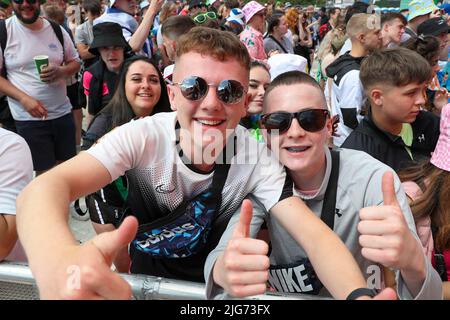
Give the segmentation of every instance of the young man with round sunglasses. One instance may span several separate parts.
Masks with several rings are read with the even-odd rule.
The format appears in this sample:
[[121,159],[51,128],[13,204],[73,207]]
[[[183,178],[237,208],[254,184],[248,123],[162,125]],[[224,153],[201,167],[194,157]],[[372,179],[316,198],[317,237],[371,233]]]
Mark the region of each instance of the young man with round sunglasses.
[[[390,168],[362,152],[344,149],[328,150],[327,142],[332,132],[332,124],[322,90],[315,80],[307,74],[292,70],[277,77],[266,90],[262,123],[266,141],[286,168],[292,180],[293,194],[298,197],[340,237],[357,261],[367,281],[367,287],[379,290],[384,288],[386,283],[383,267],[395,269],[397,274],[397,294],[402,299],[441,299],[441,287],[439,277],[425,257],[418,239],[412,214],[398,178]],[[309,259],[308,248],[299,245],[280,222],[271,215],[263,212],[262,206],[256,204],[252,221],[233,216],[218,247],[209,255],[205,269],[205,277],[208,281],[208,296],[212,297],[222,293],[217,282],[228,292],[242,291],[242,279],[249,279],[247,285],[261,285],[265,282],[253,275],[269,270],[269,285],[276,291],[288,293],[299,293],[329,295],[318,279]],[[254,249],[261,245],[261,240],[253,239],[264,219],[267,224],[271,240],[270,265],[256,262],[265,261],[266,256]],[[255,204],[260,201],[251,197]],[[335,276],[340,277],[338,269]],[[223,279],[221,283],[215,279]]]
[[[129,285],[109,268],[118,251],[130,243],[131,272],[189,280],[203,279],[203,269],[206,256],[216,245],[231,216],[236,212],[246,196],[251,192],[293,233],[292,225],[303,233],[295,238],[307,249],[322,281],[337,298],[367,296],[373,293],[363,289],[365,282],[352,256],[340,241],[298,198],[294,197],[290,186],[283,192],[287,177],[283,168],[265,146],[252,138],[245,128],[237,126],[240,120],[245,115],[248,102],[247,90],[249,79],[250,58],[245,47],[233,34],[208,28],[196,27],[179,39],[174,74],[174,84],[169,87],[169,97],[174,113],[163,113],[123,125],[104,136],[94,147],[32,182],[18,198],[18,229],[42,298],[130,298],[131,294]],[[80,247],[69,230],[66,214],[69,202],[85,194],[93,192],[125,173],[128,179],[130,215],[139,218],[127,217],[116,231],[99,235]],[[168,219],[184,202],[199,207],[191,201],[209,190],[218,197],[210,199],[216,207],[205,245],[196,252],[197,244],[192,242],[193,246],[179,246],[177,251],[168,252],[168,247],[159,247],[154,244],[177,238],[174,234],[180,234],[188,240],[192,224],[188,223],[176,228],[164,228],[170,223],[172,227],[175,220]],[[262,272],[255,275],[264,284],[256,287],[251,285],[236,295],[245,295],[264,290],[267,273]],[[78,266],[79,276],[78,286],[68,286],[68,269]],[[144,233],[159,220],[163,233]],[[244,201],[243,215],[247,216],[252,213],[248,201]],[[147,240],[134,241],[138,227],[138,219],[140,227],[136,236],[147,236]],[[228,170],[225,177],[217,181],[216,174]],[[145,250],[150,247],[157,256],[151,255]],[[260,243],[259,248],[267,253],[267,247]],[[217,184],[224,184],[220,191],[216,193]],[[168,224],[163,224],[159,218],[166,218]],[[340,277],[334,277],[335,270],[339,270]],[[182,212],[189,214],[189,206]],[[389,290],[384,296],[392,294]]]

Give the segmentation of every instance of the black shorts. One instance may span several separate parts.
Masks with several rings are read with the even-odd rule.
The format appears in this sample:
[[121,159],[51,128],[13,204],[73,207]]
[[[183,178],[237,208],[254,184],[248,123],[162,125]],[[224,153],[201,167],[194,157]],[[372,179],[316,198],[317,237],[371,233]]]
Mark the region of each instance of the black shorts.
[[83,109],[87,107],[87,99],[84,90],[84,88],[81,81],[79,82],[78,83],[78,96],[79,102]]
[[56,161],[62,161],[67,160],[76,155],[75,127],[73,115],[70,113],[59,118],[50,120],[16,121],[17,133],[25,139],[31,151],[34,170],[39,171],[47,170],[55,166]]
[[82,108],[82,104],[80,102],[78,90],[79,86],[79,82],[78,82],[66,87],[67,89],[67,95],[69,99],[72,106],[72,110],[77,110]]

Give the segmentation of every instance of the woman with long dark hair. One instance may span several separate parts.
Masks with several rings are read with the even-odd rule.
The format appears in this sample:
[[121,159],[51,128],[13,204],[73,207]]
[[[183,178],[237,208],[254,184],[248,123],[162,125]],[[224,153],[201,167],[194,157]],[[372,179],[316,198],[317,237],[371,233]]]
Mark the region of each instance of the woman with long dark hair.
[[[110,102],[92,121],[83,140],[82,150],[87,149],[108,132],[119,126],[135,119],[150,116],[156,113],[171,111],[166,86],[162,76],[154,62],[145,56],[134,56],[125,61],[119,76],[117,88]],[[122,176],[102,189],[86,197],[86,203],[93,226],[97,233],[110,231],[119,226],[126,214],[127,184],[126,176]],[[120,271],[124,272],[128,271],[129,259],[127,252],[123,252],[115,261],[116,268]]]
[[442,110],[440,129],[440,136],[431,160],[409,168],[399,174],[403,184],[406,193],[411,200],[410,205],[416,225],[417,231],[426,255],[431,260],[433,265],[440,275],[443,282],[443,296],[445,300],[450,300],[450,286],[448,280],[450,277],[450,159],[449,155],[450,145],[450,105],[446,105]]

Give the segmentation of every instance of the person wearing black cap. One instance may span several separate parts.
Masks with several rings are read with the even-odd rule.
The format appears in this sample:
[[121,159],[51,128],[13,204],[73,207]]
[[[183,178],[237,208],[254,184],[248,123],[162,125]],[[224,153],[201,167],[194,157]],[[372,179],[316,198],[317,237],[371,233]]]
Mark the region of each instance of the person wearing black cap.
[[103,22],[93,26],[93,41],[89,48],[89,52],[94,55],[100,56],[100,59],[86,70],[83,75],[83,85],[88,102],[88,124],[92,116],[94,116],[110,101],[114,93],[116,81],[126,54],[130,54],[132,50],[123,36],[121,25],[111,22]]
[[439,40],[440,44],[440,51],[445,56],[445,60],[447,59],[448,49],[448,41],[447,36],[448,38],[449,27],[445,19],[440,17],[432,18],[427,20],[419,25],[417,30],[419,35],[428,36],[435,36]]

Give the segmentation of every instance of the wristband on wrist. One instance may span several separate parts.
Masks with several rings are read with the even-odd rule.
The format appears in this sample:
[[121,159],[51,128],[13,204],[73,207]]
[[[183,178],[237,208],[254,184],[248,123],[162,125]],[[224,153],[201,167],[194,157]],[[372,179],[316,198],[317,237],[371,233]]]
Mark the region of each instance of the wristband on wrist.
[[375,297],[377,294],[378,293],[376,289],[363,288],[359,288],[354,290],[347,296],[346,300],[354,300],[362,296],[366,296]]

